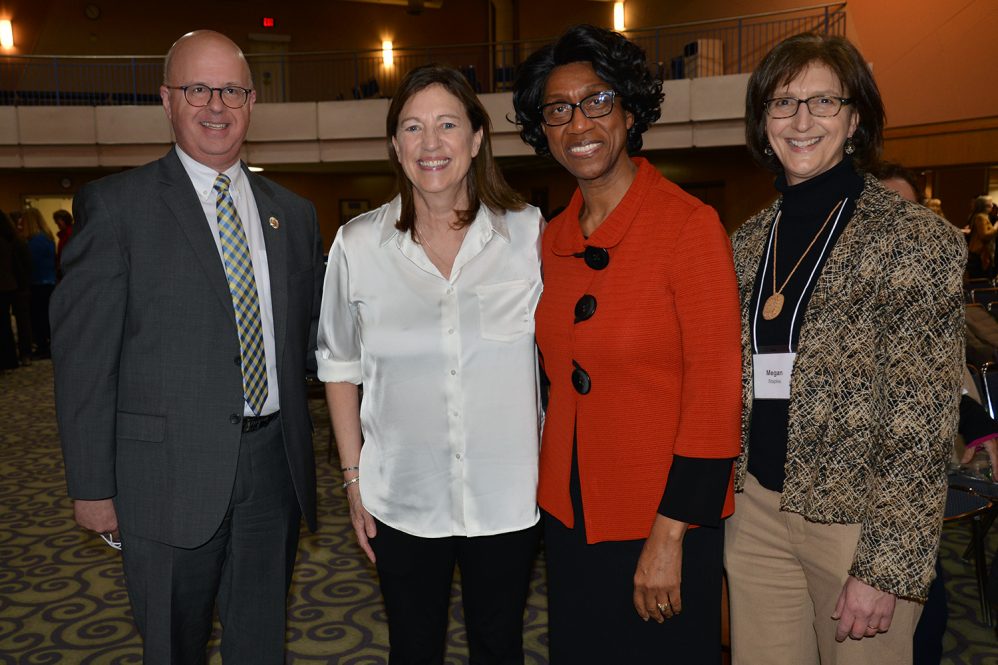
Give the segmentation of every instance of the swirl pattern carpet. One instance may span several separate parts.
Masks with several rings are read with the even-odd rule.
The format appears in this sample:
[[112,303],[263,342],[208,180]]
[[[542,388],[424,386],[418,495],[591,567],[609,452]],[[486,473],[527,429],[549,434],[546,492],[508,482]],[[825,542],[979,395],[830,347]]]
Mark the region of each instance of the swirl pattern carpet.
[[[0,433],[0,665],[128,665],[141,663],[140,642],[132,621],[118,553],[75,526],[65,488],[54,414],[51,363],[44,361],[0,375],[0,397],[6,413]],[[286,662],[295,665],[384,665],[387,661],[387,628],[375,574],[354,541],[336,462],[328,463],[329,422],[321,399],[312,401],[319,489],[320,529],[314,534],[303,531],[289,604],[288,653]],[[965,525],[946,525],[943,548],[950,602],[950,622],[945,642],[944,665],[998,665],[998,648],[993,631],[981,623],[972,566],[959,558],[970,536]],[[547,664],[546,601],[541,560],[534,572],[525,625],[526,660],[529,665]],[[448,665],[465,665],[468,660],[457,582],[448,637]],[[220,663],[215,629],[209,663]],[[995,528],[989,552],[995,552],[998,540]]]

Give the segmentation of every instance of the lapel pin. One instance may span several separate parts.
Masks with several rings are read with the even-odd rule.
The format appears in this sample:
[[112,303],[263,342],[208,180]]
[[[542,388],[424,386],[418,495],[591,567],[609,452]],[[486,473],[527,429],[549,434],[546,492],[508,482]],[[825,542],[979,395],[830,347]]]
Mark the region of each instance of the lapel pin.
[[269,219],[269,224],[272,228],[276,230],[280,228],[280,223],[278,219],[272,216]]

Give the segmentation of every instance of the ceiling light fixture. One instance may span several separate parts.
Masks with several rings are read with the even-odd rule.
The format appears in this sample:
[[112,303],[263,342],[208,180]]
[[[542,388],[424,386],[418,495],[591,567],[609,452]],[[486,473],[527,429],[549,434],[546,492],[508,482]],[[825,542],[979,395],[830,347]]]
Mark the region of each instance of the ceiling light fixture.
[[623,0],[614,2],[613,7],[613,22],[614,30],[620,32],[625,31],[624,8],[625,4]]
[[0,22],[0,46],[4,49],[12,49],[14,46],[12,27],[12,21],[9,19],[2,19]]

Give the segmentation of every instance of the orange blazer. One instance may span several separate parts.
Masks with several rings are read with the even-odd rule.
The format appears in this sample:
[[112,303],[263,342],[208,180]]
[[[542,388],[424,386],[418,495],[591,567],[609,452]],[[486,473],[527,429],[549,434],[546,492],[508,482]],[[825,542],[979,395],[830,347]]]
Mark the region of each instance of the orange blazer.
[[[542,442],[538,499],[540,506],[567,526],[575,526],[569,491],[573,435],[577,441],[583,508],[588,542],[647,538],[662,499],[673,456],[719,459],[737,457],[740,445],[741,369],[739,300],[729,241],[715,211],[662,177],[645,159],[635,158],[639,170],[625,197],[588,240],[583,237],[577,219],[583,200],[578,190],[565,211],[550,223],[543,237],[544,290],[536,314],[536,337],[551,386]],[[593,269],[579,256],[589,246],[608,250],[609,264],[602,270]],[[586,294],[596,297],[596,310],[589,319],[575,323],[576,303]],[[573,385],[573,371],[580,368],[587,373],[592,387],[583,395]],[[722,516],[733,512],[732,485],[728,483]]]

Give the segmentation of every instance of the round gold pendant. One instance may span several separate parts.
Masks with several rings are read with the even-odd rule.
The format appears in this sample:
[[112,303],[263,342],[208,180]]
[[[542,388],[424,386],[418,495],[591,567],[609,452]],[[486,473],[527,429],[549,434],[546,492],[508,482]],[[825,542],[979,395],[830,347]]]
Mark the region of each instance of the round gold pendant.
[[765,320],[773,320],[781,313],[784,302],[784,296],[780,293],[774,293],[765,301],[762,314]]

